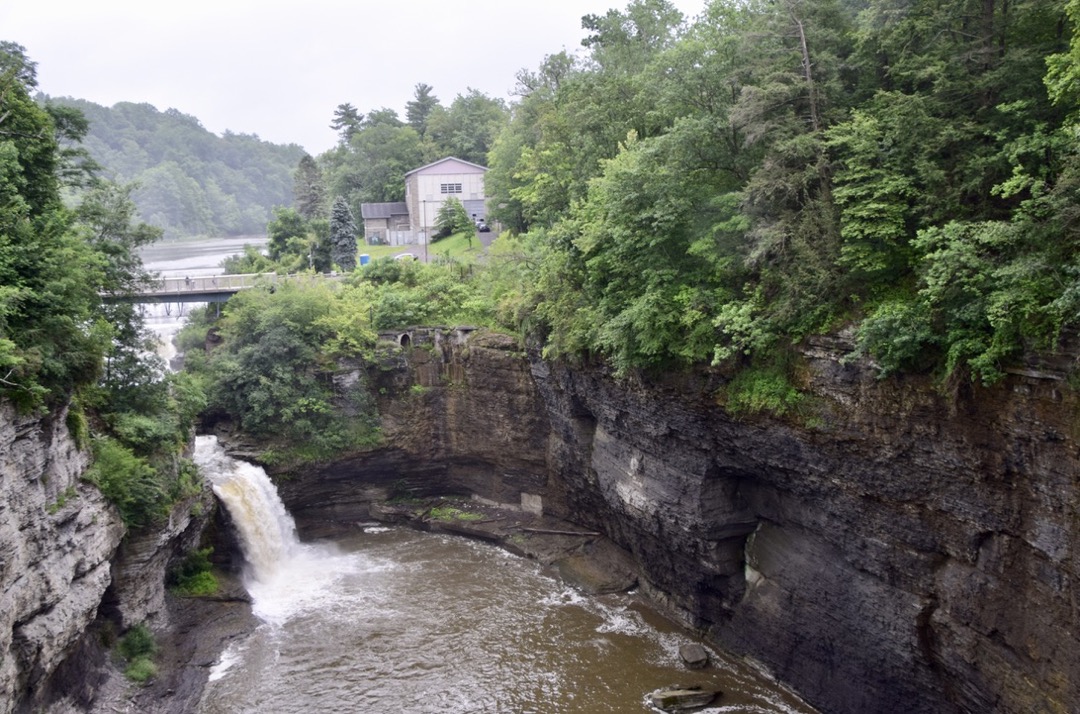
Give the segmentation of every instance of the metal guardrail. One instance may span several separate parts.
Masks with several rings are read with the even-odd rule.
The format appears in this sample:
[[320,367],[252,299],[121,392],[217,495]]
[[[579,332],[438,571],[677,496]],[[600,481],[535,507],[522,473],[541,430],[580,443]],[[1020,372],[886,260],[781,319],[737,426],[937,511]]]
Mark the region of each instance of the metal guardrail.
[[344,275],[336,273],[320,274],[295,274],[279,275],[275,273],[261,273],[259,274],[238,274],[195,277],[179,277],[161,278],[151,281],[144,289],[134,293],[125,299],[150,302],[193,302],[222,301],[239,291],[265,285],[273,285],[290,280],[318,278],[317,279],[339,280]]
[[153,295],[157,296],[180,295],[191,293],[208,293],[221,292],[234,293],[240,290],[254,287],[258,284],[275,284],[278,280],[278,275],[274,273],[252,274],[220,275],[201,277],[163,278],[152,282],[147,289],[140,291],[138,295]]

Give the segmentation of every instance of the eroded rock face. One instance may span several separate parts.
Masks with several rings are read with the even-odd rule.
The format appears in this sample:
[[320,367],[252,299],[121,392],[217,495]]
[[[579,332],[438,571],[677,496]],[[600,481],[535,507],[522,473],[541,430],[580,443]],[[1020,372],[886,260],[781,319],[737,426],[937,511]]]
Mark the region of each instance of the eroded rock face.
[[815,398],[809,419],[733,418],[717,403],[723,376],[707,371],[660,383],[639,379],[617,380],[600,368],[573,368],[524,355],[510,338],[460,331],[407,332],[407,347],[376,375],[386,446],[335,465],[296,475],[282,484],[283,498],[308,533],[350,526],[368,516],[367,503],[395,494],[467,494],[506,504],[527,499],[551,514],[603,533],[632,556],[644,588],[687,622],[727,648],[754,656],[812,703],[829,712],[1064,712],[1080,710],[1080,666],[1076,601],[1080,505],[1077,397],[1063,385],[1064,370],[1043,365],[1011,376],[1000,386],[942,396],[927,379],[877,380],[869,366],[842,362],[851,346],[838,337],[808,346],[804,389]]
[[63,413],[52,419],[22,418],[8,405],[0,403],[0,713],[7,714],[23,702],[32,701],[39,687],[58,667],[96,616],[99,602],[111,582],[109,560],[125,532],[117,511],[107,504],[96,488],[80,481],[88,457],[75,446],[64,425]]
[[603,530],[634,554],[653,593],[725,646],[757,657],[810,701],[830,712],[988,712],[1075,711],[1080,709],[1080,673],[1075,596],[1080,539],[1080,463],[1075,422],[1080,404],[1053,371],[1029,370],[992,389],[945,398],[921,378],[877,381],[867,368],[840,362],[850,345],[823,340],[809,348],[806,388],[817,397],[817,427],[769,419],[732,420],[715,402],[717,379],[707,374],[666,385],[616,381],[597,371],[573,370],[534,360],[533,369],[566,461],[553,464],[579,522]]
[[[279,492],[305,537],[329,534],[369,518],[369,503],[398,496],[477,495],[496,503],[521,505],[523,495],[538,495],[547,488],[549,433],[548,419],[523,352],[510,336],[466,330],[410,330],[405,341],[407,346],[368,377],[378,396],[384,445],[376,450],[328,465],[289,475],[279,483]],[[345,381],[358,378],[347,373],[338,378]]]

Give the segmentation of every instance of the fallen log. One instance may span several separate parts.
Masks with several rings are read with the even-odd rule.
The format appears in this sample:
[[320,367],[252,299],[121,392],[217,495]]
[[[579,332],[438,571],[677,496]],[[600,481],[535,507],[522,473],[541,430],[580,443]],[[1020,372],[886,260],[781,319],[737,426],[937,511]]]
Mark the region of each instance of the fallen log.
[[603,535],[598,532],[583,532],[547,529],[523,527],[520,530],[527,532],[540,534],[557,535],[596,537]]

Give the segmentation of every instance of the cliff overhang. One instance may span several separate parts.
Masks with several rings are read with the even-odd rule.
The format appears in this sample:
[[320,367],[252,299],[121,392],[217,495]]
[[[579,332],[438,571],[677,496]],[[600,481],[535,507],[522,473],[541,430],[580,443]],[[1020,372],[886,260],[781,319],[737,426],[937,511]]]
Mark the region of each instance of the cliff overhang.
[[1068,711],[1080,708],[1080,664],[1075,660],[1077,612],[1073,606],[1078,556],[1077,397],[1064,383],[1065,366],[1042,363],[1017,370],[997,387],[964,389],[946,396],[928,379],[906,376],[879,381],[871,365],[844,359],[852,347],[840,337],[818,339],[805,345],[802,390],[814,400],[814,418],[732,417],[718,402],[725,378],[711,369],[654,379],[615,377],[604,369],[546,362],[509,337],[465,328],[396,333],[394,357],[368,375],[379,394],[384,446],[296,474],[282,482],[282,494],[303,530],[324,534],[370,517],[370,505],[400,496],[423,497],[452,494],[537,510],[604,536],[628,554],[643,587],[670,611],[726,648],[755,657],[823,710],[836,711],[931,711]]

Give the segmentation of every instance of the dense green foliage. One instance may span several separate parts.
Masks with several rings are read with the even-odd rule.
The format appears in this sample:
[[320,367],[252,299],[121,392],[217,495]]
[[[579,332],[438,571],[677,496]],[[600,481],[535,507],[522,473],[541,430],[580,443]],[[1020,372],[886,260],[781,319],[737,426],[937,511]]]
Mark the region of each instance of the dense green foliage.
[[157,674],[157,669],[153,659],[158,651],[158,646],[152,633],[145,624],[140,624],[131,628],[118,643],[118,653],[126,661],[125,676],[130,680],[139,684],[144,684]]
[[214,550],[211,546],[206,548],[195,550],[188,554],[178,566],[170,571],[168,579],[171,591],[182,596],[193,597],[211,595],[217,592],[219,585],[217,580],[212,571],[210,556]]
[[166,237],[241,235],[262,234],[274,207],[292,204],[294,173],[305,152],[297,145],[281,146],[260,140],[257,136],[227,132],[220,137],[202,127],[197,119],[172,109],[161,112],[151,105],[123,102],[107,108],[82,99],[41,97],[39,101],[79,111],[90,123],[82,146],[102,168],[102,175],[118,183],[136,185],[132,195],[140,220],[161,229]]
[[[369,325],[347,310],[352,297],[326,282],[287,282],[272,289],[247,290],[231,299],[215,328],[224,344],[206,355],[188,352],[187,368],[206,379],[210,414],[229,415],[247,434],[270,442],[287,457],[308,460],[367,444],[377,437],[371,398],[363,381],[337,390],[332,379],[338,368],[336,357],[359,357],[374,346],[375,337]],[[194,316],[185,329],[184,344],[199,342],[210,325]]]
[[491,214],[522,235],[533,256],[521,293],[502,298],[519,326],[541,332],[549,356],[602,355],[619,370],[672,367],[708,360],[737,364],[751,360],[765,375],[787,363],[780,354],[809,334],[855,323],[860,347],[883,371],[937,368],[942,374],[993,382],[1022,350],[1050,348],[1080,315],[1080,254],[1077,243],[1077,42],[1078,5],[1047,0],[932,2],[789,0],[770,2],[715,0],[691,23],[663,0],[633,0],[625,9],[583,19],[588,57],[548,56],[537,71],[519,74],[520,100],[489,154]]
[[[197,490],[195,468],[181,456],[195,416],[205,404],[200,390],[187,375],[165,376],[140,312],[127,298],[147,278],[135,250],[160,236],[160,230],[133,220],[132,189],[98,179],[78,144],[89,125],[72,108],[41,107],[28,94],[36,84],[34,65],[17,44],[1,43],[0,66],[8,68],[0,78],[0,396],[24,411],[56,410],[70,404],[67,422],[79,443],[92,445],[95,460],[87,476],[115,503],[127,524],[138,529],[165,517],[171,504]],[[61,192],[69,194],[70,208],[61,200]]]
[[[204,310],[192,315],[177,342],[186,352],[185,369],[207,385],[209,419],[227,418],[265,445],[264,459],[293,462],[319,460],[378,442],[378,415],[366,374],[377,362],[379,349],[393,349],[393,343],[380,345],[377,332],[427,324],[495,324],[487,277],[453,261],[429,265],[383,258],[358,269],[343,283],[301,278],[269,288],[245,291],[232,297],[217,320]],[[334,379],[357,368],[359,379]],[[211,330],[214,335],[209,351],[202,349]]]

